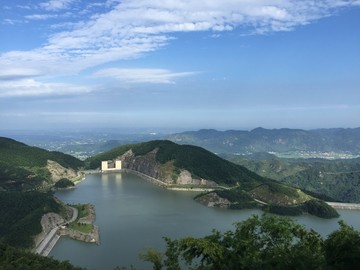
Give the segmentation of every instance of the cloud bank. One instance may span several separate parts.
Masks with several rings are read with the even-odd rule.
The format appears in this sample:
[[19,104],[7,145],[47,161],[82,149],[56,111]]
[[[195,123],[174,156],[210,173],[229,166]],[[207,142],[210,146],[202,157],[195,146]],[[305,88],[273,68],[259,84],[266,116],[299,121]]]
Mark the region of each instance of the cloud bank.
[[165,69],[134,69],[112,68],[104,69],[94,73],[94,76],[99,77],[107,77],[114,78],[120,81],[127,83],[150,83],[163,84],[174,83],[174,79],[181,77],[193,75],[196,73],[194,72],[183,72],[175,73]]
[[[291,31],[296,27],[308,24],[316,20],[335,14],[341,9],[354,6],[360,6],[360,0],[305,0],[301,1],[291,0],[176,0],[129,0],[117,1],[109,0],[101,3],[85,3],[84,10],[88,10],[90,5],[103,8],[85,19],[72,16],[73,21],[65,21],[71,28],[65,31],[55,32],[49,32],[45,44],[28,51],[13,51],[3,52],[0,56],[0,65],[5,66],[12,71],[11,76],[2,76],[8,79],[24,76],[24,69],[29,71],[25,76],[31,73],[51,76],[75,74],[87,69],[110,62],[136,58],[169,44],[176,33],[209,31],[215,34],[225,31],[241,30],[244,34],[263,34],[281,31]],[[158,69],[141,70],[115,69],[98,71],[97,76],[113,76],[129,82],[138,81],[156,83],[171,83],[175,78],[194,74],[192,72],[174,73],[170,71]],[[79,0],[53,0],[40,3],[34,11],[38,12],[40,7],[45,13],[28,15],[23,19],[42,20],[53,19],[60,16],[64,21],[69,18],[62,16],[63,10],[70,10],[75,5],[79,4]],[[139,73],[143,76],[141,80]]]

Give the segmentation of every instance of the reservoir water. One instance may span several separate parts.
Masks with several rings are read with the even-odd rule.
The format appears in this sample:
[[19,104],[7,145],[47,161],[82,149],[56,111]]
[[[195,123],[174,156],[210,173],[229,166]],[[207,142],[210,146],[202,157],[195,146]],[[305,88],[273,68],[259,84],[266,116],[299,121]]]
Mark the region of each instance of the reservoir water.
[[[114,174],[101,174],[87,175],[85,181],[78,184],[76,189],[56,191],[56,196],[64,202],[73,204],[80,203],[90,203],[96,206],[96,224],[100,229],[100,245],[80,242],[62,236],[49,255],[57,259],[70,261],[72,264],[90,269],[113,269],[117,266],[134,266],[138,269],[152,269],[150,264],[139,260],[138,254],[151,247],[160,250],[164,250],[165,244],[162,237],[166,236],[173,239],[188,236],[200,237],[210,234],[213,229],[224,231],[234,228],[233,223],[244,220],[254,214],[262,215],[260,210],[231,210],[211,208],[206,207],[196,202],[192,199],[196,193],[192,192],[166,190],[150,183],[136,175],[128,173],[118,173]],[[315,230],[324,236],[338,228],[338,220],[342,219],[348,224],[360,231],[360,211],[348,210],[339,210],[340,218],[328,220],[306,215],[294,218],[297,222]]]

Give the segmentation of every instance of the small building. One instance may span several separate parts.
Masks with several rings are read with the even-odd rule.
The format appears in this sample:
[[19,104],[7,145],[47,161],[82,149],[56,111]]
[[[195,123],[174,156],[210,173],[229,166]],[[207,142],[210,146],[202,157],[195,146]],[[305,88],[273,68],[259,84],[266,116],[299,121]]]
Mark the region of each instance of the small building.
[[107,161],[102,161],[101,164],[101,171],[104,172],[120,171],[122,169],[122,165],[121,160],[117,160],[113,161],[114,160],[111,160]]

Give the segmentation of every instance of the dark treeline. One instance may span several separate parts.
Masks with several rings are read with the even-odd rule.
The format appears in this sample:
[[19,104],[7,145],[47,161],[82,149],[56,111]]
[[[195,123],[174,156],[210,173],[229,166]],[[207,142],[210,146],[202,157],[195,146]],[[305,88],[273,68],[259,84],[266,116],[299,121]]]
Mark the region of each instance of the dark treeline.
[[69,262],[65,261],[66,262],[61,262],[52,258],[44,257],[17,249],[5,244],[0,242],[0,269],[5,270],[30,270],[39,269],[73,270],[80,270],[84,268],[72,266]]
[[61,205],[55,201],[52,193],[30,192],[0,192],[0,218],[1,216],[0,225],[0,240],[12,246],[26,248],[32,247],[33,243],[33,236],[41,232],[42,228],[40,222],[42,215],[49,212],[54,212],[59,213],[61,210]]
[[340,228],[324,239],[316,232],[312,230],[308,230],[301,225],[296,224],[289,219],[276,216],[263,215],[262,217],[254,216],[242,222],[236,223],[234,231],[221,232],[215,231],[210,235],[200,238],[187,237],[177,240],[165,239],[167,247],[164,253],[151,249],[141,255],[142,259],[150,262],[155,270],[166,269],[205,269],[209,270],[242,269],[329,269],[358,269],[360,262],[360,232],[340,221]]

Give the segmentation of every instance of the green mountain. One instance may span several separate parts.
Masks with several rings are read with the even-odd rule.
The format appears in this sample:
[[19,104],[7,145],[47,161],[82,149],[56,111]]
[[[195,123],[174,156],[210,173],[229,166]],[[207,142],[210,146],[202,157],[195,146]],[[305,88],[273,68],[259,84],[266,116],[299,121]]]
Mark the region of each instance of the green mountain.
[[302,151],[311,152],[318,152],[325,153],[332,152],[342,154],[360,155],[360,128],[348,129],[318,129],[312,130],[290,129],[271,129],[257,128],[250,131],[233,130],[221,131],[204,129],[204,130],[186,132],[170,135],[166,138],[172,141],[183,144],[190,144],[200,146],[217,153],[247,154],[259,152],[286,152],[298,154]]
[[244,166],[262,176],[274,179],[286,184],[294,186],[314,192],[326,195],[338,201],[360,203],[360,159],[336,160],[314,159],[281,159],[269,154],[263,155],[256,154],[250,156],[228,155],[223,155],[223,157],[237,164]]
[[264,178],[239,165],[230,162],[200,147],[188,145],[179,145],[169,141],[158,141],[149,142],[117,147],[109,151],[93,157],[86,160],[86,164],[89,169],[98,169],[102,160],[111,160],[120,159],[124,169],[129,169],[146,175],[159,180],[162,184],[172,187],[210,187],[217,190],[198,196],[197,200],[207,205],[230,208],[259,207],[265,208],[278,213],[293,213],[312,212],[308,209],[313,202],[325,212],[313,213],[324,217],[337,216],[336,211],[298,189],[282,184],[270,179]]
[[65,211],[64,206],[56,200],[51,192],[39,192],[39,190],[43,191],[47,191],[58,181],[63,178],[75,178],[79,176],[78,169],[84,166],[83,162],[69,155],[58,152],[52,152],[35,147],[31,147],[27,145],[8,138],[0,137],[0,214],[1,218],[0,227],[0,241],[15,247],[22,247],[31,248],[33,244],[33,236],[40,233],[42,230],[40,223],[42,215],[48,212],[52,212],[59,213]]
[[31,147],[27,145],[8,138],[0,137],[0,190],[27,190],[37,188],[40,186],[50,185],[62,178],[75,178],[77,175],[77,171],[79,168],[84,166],[83,162],[72,156],[62,153],[53,151],[49,151],[36,147]]
[[33,247],[33,237],[42,231],[41,223],[40,222],[43,214],[50,212],[60,213],[65,207],[57,202],[51,193],[38,192],[34,191],[28,192],[14,192],[2,191],[0,194],[0,206],[1,204],[0,213],[1,218],[0,227],[0,241],[15,247],[28,248]]

